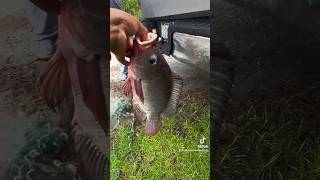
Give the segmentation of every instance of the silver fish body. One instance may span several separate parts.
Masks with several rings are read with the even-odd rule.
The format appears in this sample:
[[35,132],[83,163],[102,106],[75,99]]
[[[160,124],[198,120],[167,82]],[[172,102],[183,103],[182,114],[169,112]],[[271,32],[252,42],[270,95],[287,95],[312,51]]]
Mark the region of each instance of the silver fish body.
[[132,90],[132,104],[139,110],[146,115],[145,133],[150,136],[154,136],[160,130],[161,124],[160,116],[170,116],[175,114],[178,103],[178,101],[182,87],[182,80],[179,76],[172,72],[168,64],[162,54],[158,50],[155,45],[146,48],[138,41],[134,39],[134,53],[130,60],[128,81]]

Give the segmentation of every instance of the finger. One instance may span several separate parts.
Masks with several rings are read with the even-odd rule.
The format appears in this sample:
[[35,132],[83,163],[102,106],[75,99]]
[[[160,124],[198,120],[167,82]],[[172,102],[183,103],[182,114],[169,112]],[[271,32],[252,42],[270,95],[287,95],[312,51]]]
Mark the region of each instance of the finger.
[[132,38],[128,38],[127,45],[127,50],[129,50],[133,49],[133,39]]
[[132,56],[134,51],[133,46],[133,38],[128,38],[127,45],[126,55],[127,57],[131,57]]
[[133,50],[129,50],[127,51],[125,56],[128,57],[132,57],[134,53]]
[[116,56],[117,60],[122,64],[126,66],[128,66],[130,63],[129,62],[125,60],[125,56]]
[[136,36],[138,36],[138,38],[142,41],[147,41],[148,39],[148,31],[146,27],[141,23],[140,22],[140,27]]

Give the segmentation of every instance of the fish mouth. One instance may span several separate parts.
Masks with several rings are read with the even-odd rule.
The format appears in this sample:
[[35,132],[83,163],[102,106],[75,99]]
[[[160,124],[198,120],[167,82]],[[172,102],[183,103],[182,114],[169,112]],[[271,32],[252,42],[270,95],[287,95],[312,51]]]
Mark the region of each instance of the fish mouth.
[[154,33],[149,32],[148,35],[148,40],[144,41],[142,41],[139,39],[137,39],[137,41],[139,45],[144,47],[145,48],[149,48],[149,47],[154,45],[157,41],[156,41],[158,37],[158,35]]

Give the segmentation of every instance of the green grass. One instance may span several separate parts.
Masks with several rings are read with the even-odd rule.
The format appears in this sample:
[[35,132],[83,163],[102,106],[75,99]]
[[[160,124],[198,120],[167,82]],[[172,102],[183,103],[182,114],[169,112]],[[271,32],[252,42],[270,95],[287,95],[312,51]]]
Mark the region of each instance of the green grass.
[[239,179],[280,180],[284,179],[297,180],[313,180],[320,179],[320,139],[316,132],[304,127],[304,120],[307,121],[309,119],[303,119],[300,113],[296,113],[285,108],[271,111],[266,108],[262,111],[252,106],[246,111],[225,123],[221,134],[222,140],[214,143],[220,144],[220,152],[215,154],[215,163],[214,172],[217,177],[218,173],[222,179]]
[[318,82],[313,82],[303,83],[300,81],[292,79],[287,81],[282,81],[275,85],[267,91],[262,89],[257,89],[251,93],[251,95],[246,104],[242,103],[229,105],[228,113],[221,129],[220,140],[216,139],[213,143],[219,147],[220,151],[216,151],[214,159],[214,176],[220,176],[220,179],[231,179],[240,180],[244,179],[265,180],[316,180],[320,179],[320,138],[319,127],[320,129],[319,117],[320,99],[319,95],[320,88]]
[[163,120],[163,124],[160,133],[154,137],[150,138],[144,134],[143,127],[139,127],[134,134],[130,125],[119,125],[117,129],[111,133],[112,144],[111,153],[111,179],[199,179],[204,180],[209,179],[210,172],[210,152],[179,152],[179,149],[198,149],[199,141],[203,136],[208,138],[205,144],[209,146],[210,142],[209,138],[210,128],[209,129],[210,119],[209,106],[197,99],[189,96],[183,102],[178,111],[177,115]]
[[138,18],[139,19],[141,19],[141,11],[138,5],[138,4],[137,0],[123,0],[122,3],[122,10]]

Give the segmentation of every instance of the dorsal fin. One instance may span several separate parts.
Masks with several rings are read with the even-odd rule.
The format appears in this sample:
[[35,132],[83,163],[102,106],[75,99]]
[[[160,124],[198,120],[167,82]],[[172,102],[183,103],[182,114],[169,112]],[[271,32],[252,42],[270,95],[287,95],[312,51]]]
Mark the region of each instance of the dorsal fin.
[[173,83],[172,89],[168,103],[167,107],[165,109],[162,113],[162,115],[168,117],[172,116],[176,114],[177,107],[179,102],[179,100],[183,85],[183,81],[181,77],[178,75],[174,73],[172,73],[172,85]]

